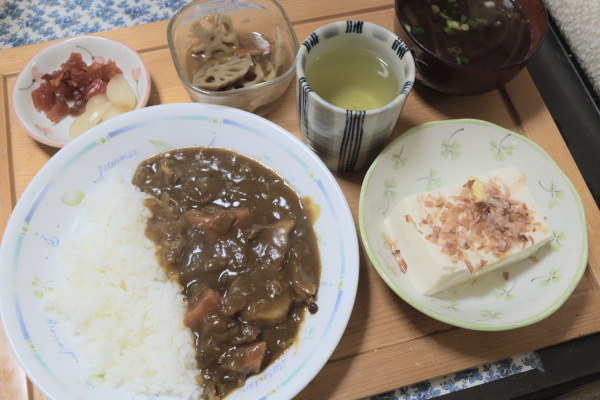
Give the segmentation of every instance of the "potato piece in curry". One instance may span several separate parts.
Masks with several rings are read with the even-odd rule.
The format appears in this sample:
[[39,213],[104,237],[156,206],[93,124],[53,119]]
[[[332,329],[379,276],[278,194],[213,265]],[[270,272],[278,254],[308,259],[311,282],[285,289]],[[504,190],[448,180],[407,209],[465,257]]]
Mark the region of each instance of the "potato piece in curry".
[[279,175],[259,162],[225,149],[195,147],[178,149],[159,154],[142,162],[134,174],[133,183],[143,191],[153,196],[145,202],[152,213],[146,228],[146,235],[156,244],[159,261],[168,274],[182,285],[188,306],[184,322],[196,335],[196,358],[202,375],[199,379],[203,387],[205,398],[220,398],[243,385],[247,376],[258,373],[288,349],[296,339],[307,309],[311,312],[317,312],[316,298],[321,271],[319,250],[313,225],[314,205],[300,198],[293,188]]

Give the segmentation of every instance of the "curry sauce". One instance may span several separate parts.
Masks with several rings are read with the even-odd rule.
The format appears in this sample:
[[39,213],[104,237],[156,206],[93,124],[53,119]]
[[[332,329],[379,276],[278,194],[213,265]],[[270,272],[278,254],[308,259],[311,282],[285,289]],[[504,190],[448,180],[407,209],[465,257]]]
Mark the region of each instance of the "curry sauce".
[[225,149],[194,147],[173,150],[153,156],[139,164],[132,182],[151,197],[144,203],[152,212],[146,228],[146,236],[156,244],[156,255],[167,274],[182,285],[188,309],[183,322],[195,333],[197,362],[202,375],[199,379],[203,387],[205,398],[220,398],[243,385],[247,376],[257,374],[294,344],[307,309],[311,312],[317,312],[316,296],[321,272],[319,249],[313,225],[314,211],[281,176],[259,162]]

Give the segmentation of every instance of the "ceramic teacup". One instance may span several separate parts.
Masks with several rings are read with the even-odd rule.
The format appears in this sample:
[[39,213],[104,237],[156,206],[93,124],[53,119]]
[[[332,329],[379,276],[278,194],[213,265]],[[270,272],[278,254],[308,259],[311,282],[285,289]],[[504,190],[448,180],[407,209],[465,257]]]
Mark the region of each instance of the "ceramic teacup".
[[[384,147],[394,129],[415,79],[415,66],[413,58],[404,42],[393,33],[378,25],[364,21],[349,20],[331,23],[316,30],[305,40],[300,48],[296,62],[296,79],[297,111],[301,134],[304,141],[323,161],[330,170],[340,172],[355,171],[368,166]],[[330,93],[320,93],[311,86],[311,82],[316,83],[315,74],[307,74],[319,59],[342,48],[357,49],[356,53],[362,55],[365,50],[376,56],[381,65],[380,75],[387,74],[394,77],[393,85],[394,89],[388,102],[371,109],[360,109],[364,105],[345,107],[336,104],[331,99]],[[347,57],[332,64],[342,68],[342,64],[352,62]],[[361,77],[353,76],[348,80],[348,84]]]

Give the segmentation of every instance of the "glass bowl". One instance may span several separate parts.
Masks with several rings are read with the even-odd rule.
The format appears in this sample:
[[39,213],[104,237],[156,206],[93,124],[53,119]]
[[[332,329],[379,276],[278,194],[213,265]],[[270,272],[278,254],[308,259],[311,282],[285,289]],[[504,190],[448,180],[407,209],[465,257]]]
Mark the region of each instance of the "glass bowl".
[[[175,67],[180,78],[192,101],[202,103],[209,103],[228,106],[263,115],[270,111],[289,86],[295,72],[295,60],[299,47],[295,32],[285,10],[277,2],[269,0],[250,0],[246,1],[195,1],[184,6],[171,18],[167,30],[168,43]],[[228,85],[230,90],[201,88],[193,83],[194,72],[197,68],[193,61],[201,59],[197,47],[202,40],[203,32],[214,33],[218,36],[222,34],[228,37],[231,27],[238,38],[244,37],[259,36],[268,40],[273,48],[280,51],[280,65],[277,76],[273,79],[237,88]],[[211,21],[215,14],[219,15],[219,21],[211,25],[205,21]],[[242,53],[238,51],[243,45],[240,39],[240,46],[234,46],[236,56]],[[222,24],[223,16],[228,17]],[[248,81],[249,72],[245,79]],[[217,37],[216,43],[221,40]],[[275,53],[269,50],[274,57]],[[203,28],[198,28],[200,23]],[[268,71],[263,71],[266,76]]]

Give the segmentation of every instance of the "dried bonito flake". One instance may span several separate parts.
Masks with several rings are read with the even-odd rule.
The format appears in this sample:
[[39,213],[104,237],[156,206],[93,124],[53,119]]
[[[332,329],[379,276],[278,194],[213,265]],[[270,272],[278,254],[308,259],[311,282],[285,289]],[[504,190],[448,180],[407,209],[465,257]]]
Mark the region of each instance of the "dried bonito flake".
[[[541,229],[525,203],[511,199],[511,189],[500,179],[493,178],[484,184],[476,178],[469,178],[460,194],[450,202],[445,196],[436,197],[431,193],[419,199],[430,212],[425,219],[420,221],[420,225],[429,225],[432,229],[431,234],[425,238],[440,245],[443,253],[465,262],[471,271],[485,267],[485,260],[479,265],[475,266],[471,265],[463,253],[470,248],[475,248],[482,253],[492,253],[499,258],[503,258],[511,254],[511,250],[515,246],[524,247],[529,240],[534,240],[526,234],[537,228]],[[479,183],[482,187],[483,195],[477,193]]]
[[197,40],[190,49],[189,70],[192,84],[199,88],[214,91],[234,90],[272,80],[283,73],[286,67],[286,49],[284,36],[280,28],[276,27],[275,42],[269,41],[264,35],[254,32],[236,32],[230,16],[214,13],[208,15],[195,23],[191,29],[191,34]]

